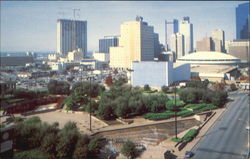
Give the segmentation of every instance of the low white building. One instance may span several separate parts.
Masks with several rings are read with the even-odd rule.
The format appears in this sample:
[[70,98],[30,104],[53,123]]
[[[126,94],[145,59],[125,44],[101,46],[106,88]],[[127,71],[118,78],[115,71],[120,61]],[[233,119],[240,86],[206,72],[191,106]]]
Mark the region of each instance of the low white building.
[[131,79],[131,84],[134,86],[139,86],[143,87],[144,85],[148,84],[149,86],[159,88],[164,85],[166,86],[170,86],[173,82],[189,80],[191,76],[190,73],[190,65],[188,64],[180,65],[176,65],[174,68],[172,62],[162,61],[142,61],[140,62],[132,62]]
[[51,68],[51,70],[55,71],[62,72],[66,70],[66,63],[62,62],[49,62],[48,64]]
[[108,53],[103,53],[95,52],[93,55],[94,59],[98,60],[96,61],[107,62],[108,63],[110,59],[110,54]]
[[75,50],[71,51],[73,52],[68,52],[68,53],[67,57],[69,62],[80,62],[83,58],[83,54],[84,56],[82,49],[79,49]]

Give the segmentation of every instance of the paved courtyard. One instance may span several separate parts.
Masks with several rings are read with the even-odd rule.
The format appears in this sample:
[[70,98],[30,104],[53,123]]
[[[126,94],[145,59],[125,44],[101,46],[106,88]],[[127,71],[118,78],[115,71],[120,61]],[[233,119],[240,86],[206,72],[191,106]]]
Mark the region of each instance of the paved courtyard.
[[[54,111],[43,113],[26,116],[28,118],[32,118],[30,117],[36,116],[40,117],[41,120],[45,122],[51,123],[55,122],[59,122],[59,128],[63,128],[63,127],[68,121],[72,121],[77,123],[77,127],[79,128],[80,132],[89,134],[90,133],[89,128],[89,122],[90,118],[89,114],[85,112],[69,113],[58,110]],[[95,131],[96,131],[107,126],[104,122],[100,121],[97,119],[93,117],[92,118],[92,130]]]

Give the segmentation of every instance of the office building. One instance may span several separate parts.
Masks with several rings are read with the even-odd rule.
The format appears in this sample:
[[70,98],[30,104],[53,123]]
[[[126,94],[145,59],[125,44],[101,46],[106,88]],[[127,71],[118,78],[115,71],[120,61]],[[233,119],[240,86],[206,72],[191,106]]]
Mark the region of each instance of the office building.
[[196,44],[196,51],[212,51],[212,38],[210,37],[206,37],[204,38],[200,41],[197,41]]
[[59,53],[63,56],[66,57],[68,53],[79,48],[82,49],[83,53],[83,56],[86,56],[87,52],[87,21],[71,20],[64,19],[61,19],[57,20],[57,53]]
[[159,58],[159,56],[161,52],[161,48],[159,40],[159,35],[156,33],[154,33],[154,58]]
[[179,25],[179,31],[182,35],[183,33],[184,39],[184,55],[186,55],[193,52],[193,25],[194,24],[190,23],[190,18],[188,17],[183,17],[183,19]]
[[212,46],[211,51],[224,52],[222,48],[222,41],[217,39],[212,39]]
[[118,36],[104,36],[104,37],[103,39],[99,39],[99,52],[104,53],[109,53],[109,48],[111,47],[115,47],[119,45],[119,40]]
[[[213,30],[212,33],[212,40],[213,40],[215,44],[214,51],[223,52],[225,52],[225,34],[223,30],[219,29],[215,30]],[[215,45],[218,44],[220,43],[220,45],[218,46]],[[221,42],[216,42],[219,41]]]
[[247,3],[239,4],[238,7],[236,9],[236,39],[248,39],[250,38],[249,34],[250,34],[249,26],[250,28],[250,17],[249,6],[249,2],[245,2]]
[[241,63],[246,63],[248,62],[249,64],[250,58],[250,50],[249,46],[250,42],[249,40],[237,40],[230,42],[228,48],[228,52],[229,54],[238,58],[243,62]]
[[136,21],[124,22],[121,26],[121,36],[119,39],[119,46],[117,47],[110,47],[110,67],[113,68],[126,69],[130,69],[132,64],[132,61],[149,61],[154,60],[154,53],[155,47],[154,48],[155,43],[154,40],[155,38],[154,29],[151,25],[150,27],[146,22],[144,22],[142,17],[138,17],[137,16]]
[[171,50],[174,54],[175,55],[174,59],[177,59],[183,56],[184,56],[184,36],[182,34],[178,33],[174,34],[172,34],[171,37],[170,41],[171,43]]
[[171,46],[171,42],[170,38],[171,40],[171,35],[177,33],[179,31],[178,28],[179,30],[178,21],[177,19],[173,19],[173,21],[169,21],[165,20],[165,41],[166,51],[168,51],[172,49]]

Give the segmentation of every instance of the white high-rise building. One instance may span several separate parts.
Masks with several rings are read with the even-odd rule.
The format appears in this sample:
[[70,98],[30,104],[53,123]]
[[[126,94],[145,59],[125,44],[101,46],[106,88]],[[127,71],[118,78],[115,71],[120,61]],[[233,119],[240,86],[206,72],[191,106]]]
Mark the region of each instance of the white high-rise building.
[[58,19],[57,22],[57,52],[66,57],[68,53],[72,51],[80,48],[83,52],[83,55],[86,56],[87,52],[87,21],[72,20],[62,19]]
[[215,51],[225,52],[225,35],[223,30],[219,29],[216,30],[212,31],[212,39],[216,41],[217,40],[221,41],[222,42],[218,42],[216,43],[221,43],[221,46],[214,47],[216,48]]
[[177,59],[183,56],[184,56],[184,36],[182,34],[178,33],[174,34],[172,34],[171,37],[170,41],[171,45],[172,51],[175,55],[175,59]]
[[132,65],[132,61],[149,61],[154,60],[155,40],[154,27],[150,26],[145,22],[144,22],[142,17],[138,17],[137,16],[136,21],[124,22],[121,26],[121,35],[119,39],[119,46],[117,47],[110,47],[110,68],[130,69]]
[[179,31],[182,35],[183,33],[184,39],[184,55],[186,55],[193,52],[193,25],[194,24],[190,23],[190,18],[188,17],[183,17],[183,19],[179,25]]

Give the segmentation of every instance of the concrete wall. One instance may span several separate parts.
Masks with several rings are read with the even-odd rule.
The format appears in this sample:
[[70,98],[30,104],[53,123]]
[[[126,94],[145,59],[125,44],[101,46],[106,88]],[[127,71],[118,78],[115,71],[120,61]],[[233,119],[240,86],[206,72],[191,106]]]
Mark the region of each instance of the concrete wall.
[[133,87],[134,86],[143,86],[146,84],[153,87],[160,87],[164,85],[168,86],[172,83],[173,79],[172,73],[173,75],[173,69],[172,62],[168,62],[150,61],[143,61],[141,62],[133,62],[132,65],[132,70],[133,70],[131,79]]
[[179,81],[183,81],[190,80],[191,77],[190,64],[174,64],[173,74],[173,78],[174,82]]

